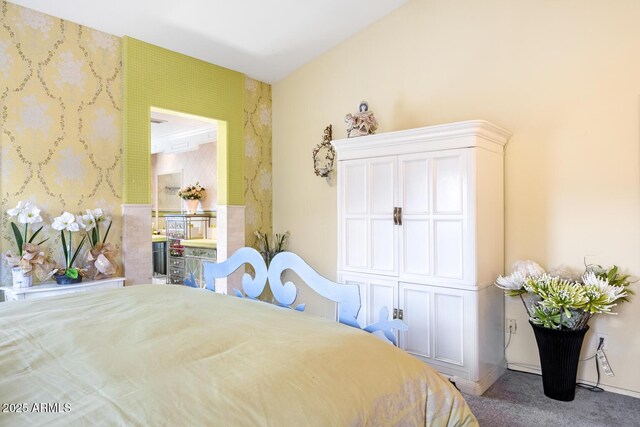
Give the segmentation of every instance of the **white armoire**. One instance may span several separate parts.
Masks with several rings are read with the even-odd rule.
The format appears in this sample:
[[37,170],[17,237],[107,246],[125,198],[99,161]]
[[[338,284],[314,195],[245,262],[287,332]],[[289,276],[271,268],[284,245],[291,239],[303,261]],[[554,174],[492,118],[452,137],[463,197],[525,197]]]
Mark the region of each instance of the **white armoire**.
[[362,306],[358,319],[363,325],[378,321],[380,309],[385,306],[408,325],[408,331],[398,334],[398,345],[452,379],[462,391],[480,395],[505,371],[503,292],[493,285],[498,275],[503,273],[504,254],[503,149],[510,136],[509,132],[485,121],[475,120],[333,141],[338,161],[338,282],[360,285]]

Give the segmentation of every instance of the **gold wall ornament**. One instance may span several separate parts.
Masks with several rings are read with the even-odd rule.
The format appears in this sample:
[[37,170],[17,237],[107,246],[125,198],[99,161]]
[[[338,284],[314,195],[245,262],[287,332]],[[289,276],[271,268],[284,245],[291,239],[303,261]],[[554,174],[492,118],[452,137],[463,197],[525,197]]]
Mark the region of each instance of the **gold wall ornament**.
[[323,132],[322,142],[315,147],[313,151],[314,171],[317,176],[326,178],[329,183],[329,177],[334,168],[334,162],[336,155],[335,150],[331,143],[332,137],[332,125],[328,125]]

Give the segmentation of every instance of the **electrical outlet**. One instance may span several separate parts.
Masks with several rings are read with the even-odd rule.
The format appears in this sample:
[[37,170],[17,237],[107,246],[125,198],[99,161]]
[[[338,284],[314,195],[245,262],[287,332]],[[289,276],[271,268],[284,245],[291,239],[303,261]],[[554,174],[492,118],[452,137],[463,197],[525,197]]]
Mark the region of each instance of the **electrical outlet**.
[[595,344],[597,349],[601,339],[604,339],[603,345],[602,345],[601,349],[608,349],[607,344],[608,346],[608,335],[606,334],[597,333],[596,336],[596,342]]
[[505,324],[505,332],[507,333],[516,334],[517,326],[516,321],[515,319],[507,318]]

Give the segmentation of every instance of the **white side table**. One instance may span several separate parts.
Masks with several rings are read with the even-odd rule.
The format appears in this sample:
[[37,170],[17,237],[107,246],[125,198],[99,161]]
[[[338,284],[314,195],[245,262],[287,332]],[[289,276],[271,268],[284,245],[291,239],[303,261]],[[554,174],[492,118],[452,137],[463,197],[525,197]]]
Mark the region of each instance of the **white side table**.
[[85,292],[106,289],[120,288],[124,286],[125,277],[114,277],[99,280],[85,281],[75,284],[63,285],[59,285],[54,282],[47,282],[30,287],[24,288],[4,287],[0,287],[4,294],[5,301],[12,301],[16,300],[44,298],[56,295],[79,292]]

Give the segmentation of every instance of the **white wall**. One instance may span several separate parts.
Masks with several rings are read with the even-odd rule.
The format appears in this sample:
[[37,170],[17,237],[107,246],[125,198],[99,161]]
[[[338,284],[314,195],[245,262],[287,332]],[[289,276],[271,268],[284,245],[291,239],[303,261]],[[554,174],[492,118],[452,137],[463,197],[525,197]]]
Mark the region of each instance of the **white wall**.
[[[356,111],[359,101],[368,101],[380,124],[380,132],[472,119],[486,119],[513,132],[505,156],[506,190],[506,268],[518,259],[533,259],[549,268],[562,264],[581,269],[585,255],[590,262],[620,265],[634,275],[640,275],[640,154],[639,150],[640,60],[640,2],[633,0],[600,1],[596,0],[415,0],[273,85],[273,146],[274,228],[291,230],[291,249],[301,255],[322,274],[335,278],[336,258],[336,189],[313,174],[311,152],[328,124],[334,125],[334,138],[345,138],[344,114]],[[609,386],[640,392],[640,370],[636,368],[640,345],[640,289],[634,302],[619,309],[620,314],[594,320],[582,354],[592,353],[596,331],[609,334],[608,356],[617,377],[602,379]],[[506,316],[517,319],[518,329],[506,354],[510,363],[538,366],[537,348],[523,309],[517,301],[506,301]],[[583,364],[579,376],[593,381],[596,372],[591,362]]]

